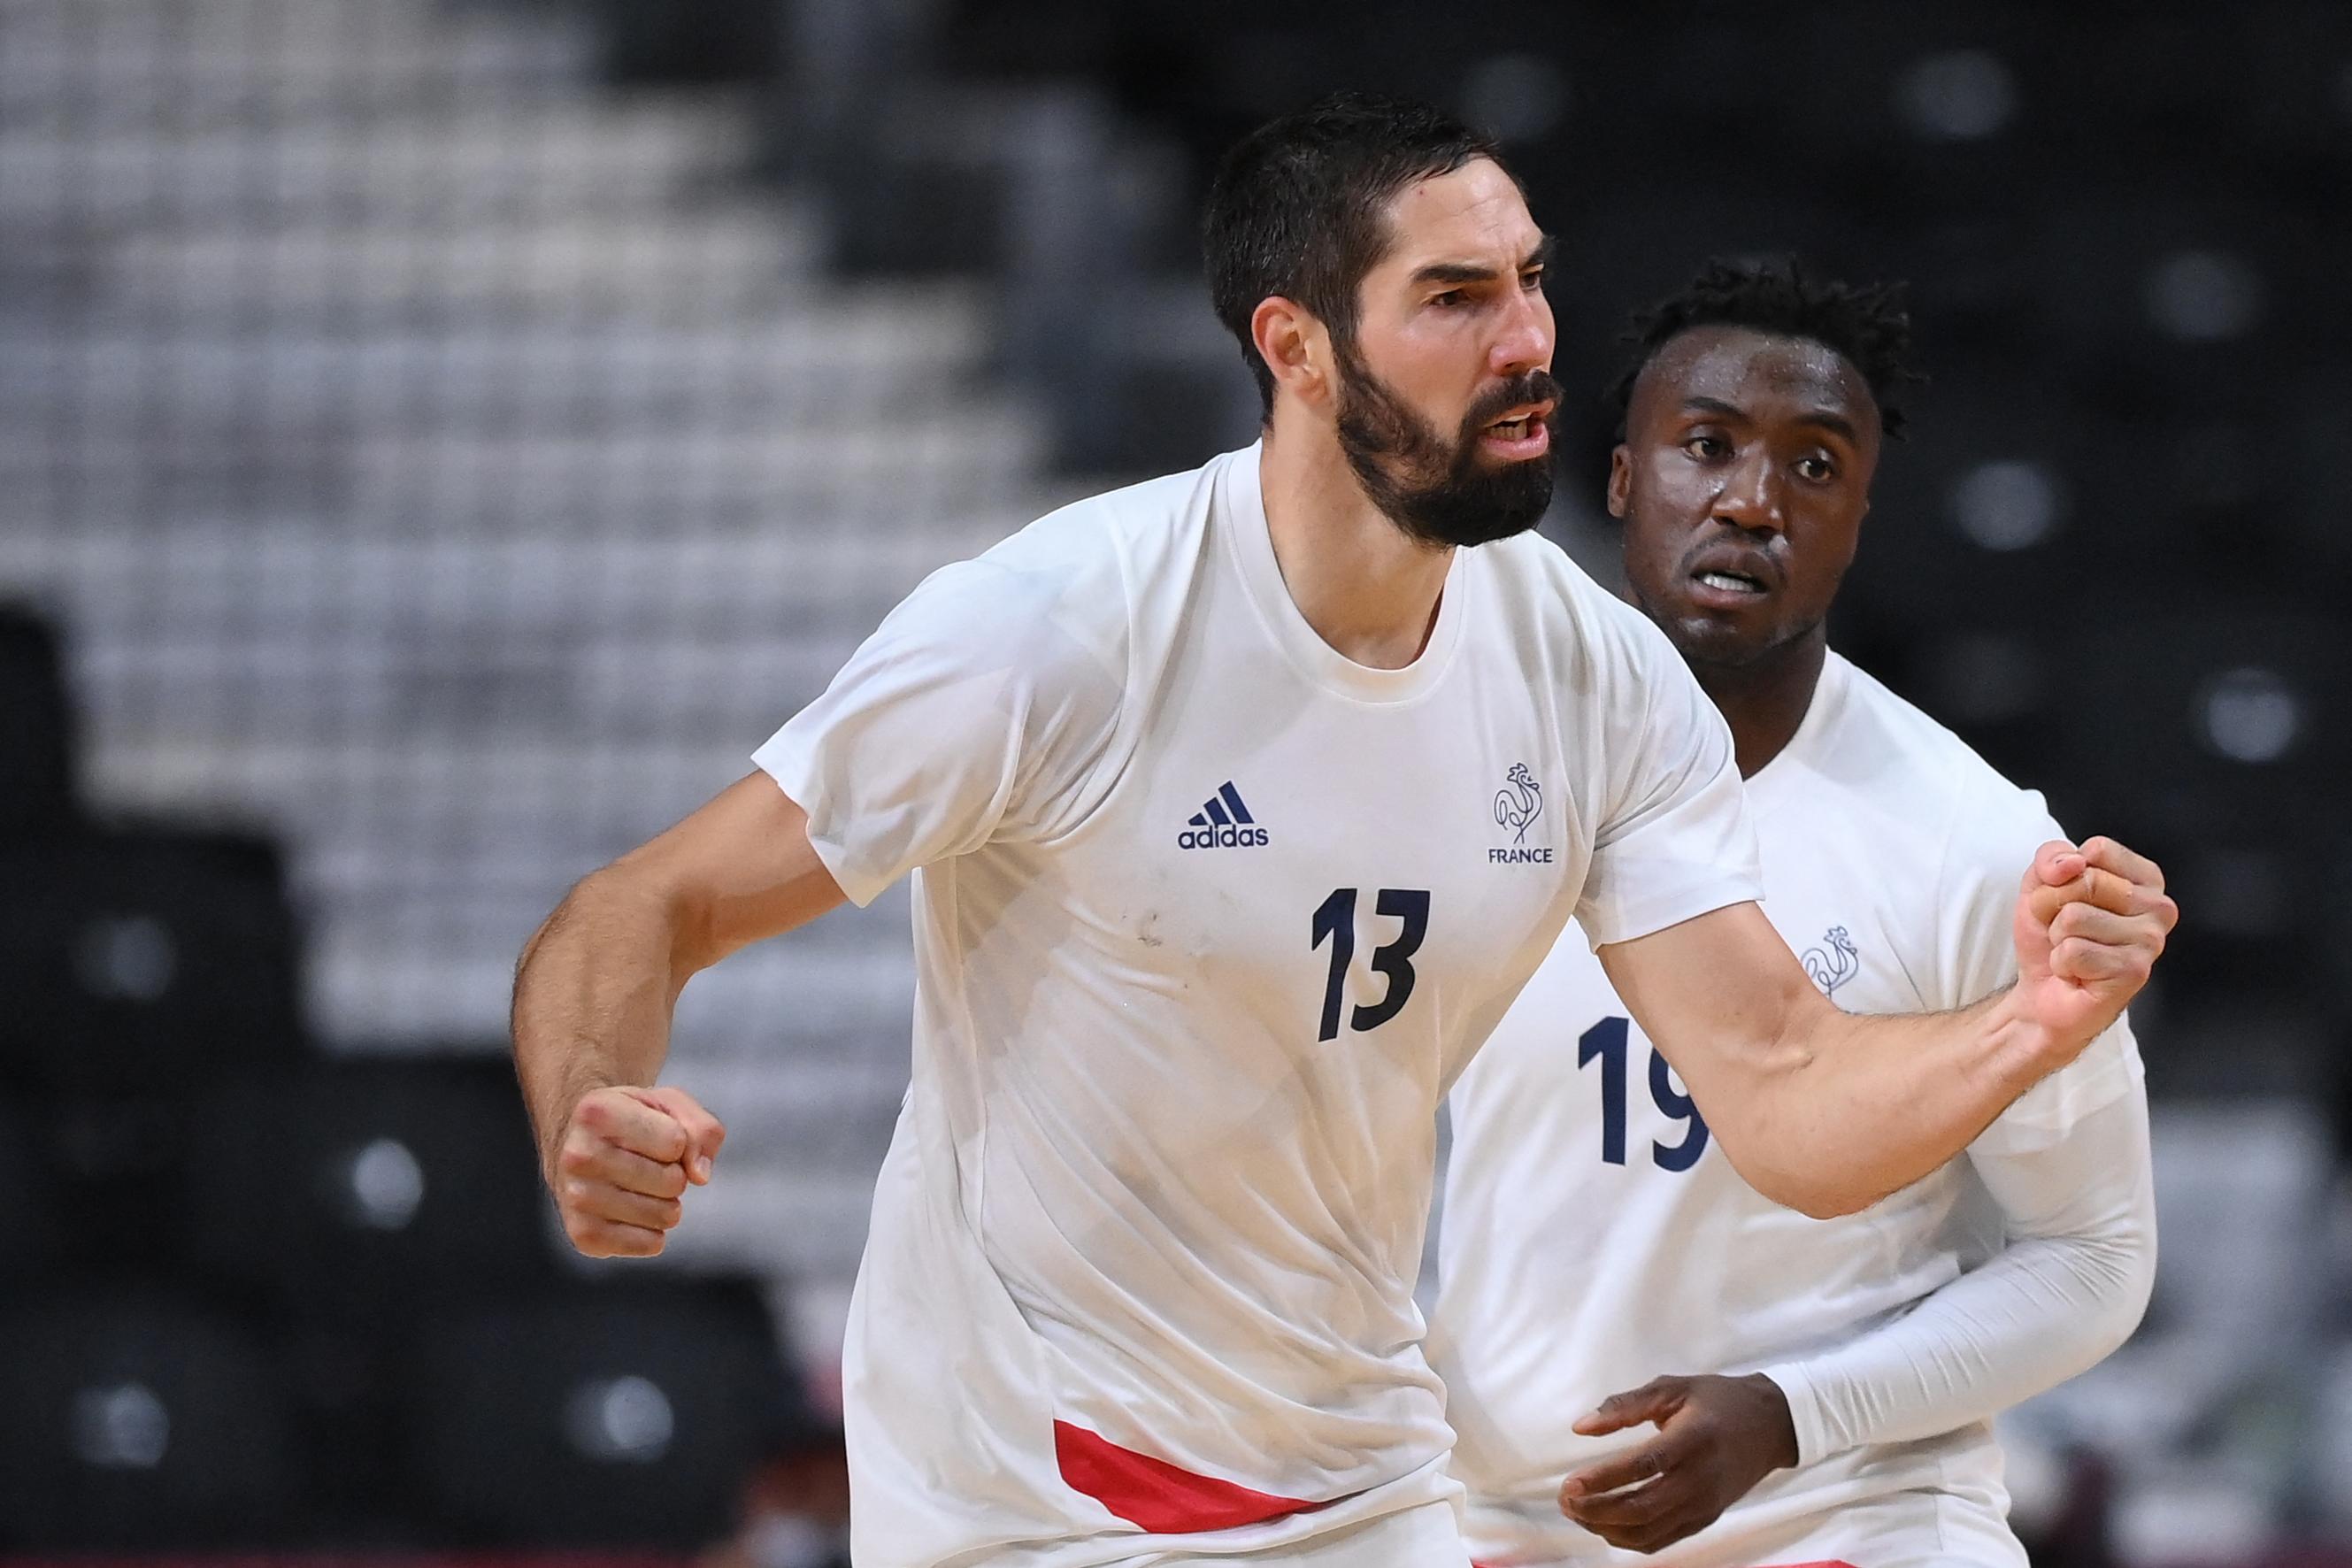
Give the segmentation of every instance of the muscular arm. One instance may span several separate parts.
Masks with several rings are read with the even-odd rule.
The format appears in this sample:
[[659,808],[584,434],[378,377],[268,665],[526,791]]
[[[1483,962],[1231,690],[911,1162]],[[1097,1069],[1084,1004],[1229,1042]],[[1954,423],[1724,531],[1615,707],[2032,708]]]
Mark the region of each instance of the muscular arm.
[[560,1192],[559,1155],[576,1108],[599,1089],[653,1084],[666,1057],[674,1003],[690,976],[740,947],[806,923],[841,903],[844,896],[809,842],[805,815],[770,778],[756,773],[730,786],[678,825],[578,883],[532,937],[522,952],[515,988],[511,1023],[518,1070],[536,1131],[543,1171]]
[[1819,1356],[1765,1370],[1788,1397],[1801,1464],[1857,1445],[1916,1440],[1989,1418],[2087,1369],[2116,1349],[2137,1325],[2150,1295],[2157,1256],[2154,1198],[2146,1100],[2137,1090],[2089,1114],[2051,1147],[2021,1152],[1970,1151],[1969,1158],[2003,1212],[2010,1240],[1996,1257],[1933,1292],[1909,1312]]
[[1737,1170],[1762,1194],[1818,1218],[1854,1212],[1927,1173],[1960,1152],[2012,1100],[2071,1058],[2115,1018],[2143,983],[2176,916],[2155,866],[2109,840],[2094,839],[2083,847],[2046,845],[2027,874],[2014,920],[2020,978],[2010,989],[1960,1012],[1902,1016],[1847,1016],[1822,997],[1755,904],[1735,905],[1632,941],[1602,946],[1599,955],[1618,994],[1686,1083]]

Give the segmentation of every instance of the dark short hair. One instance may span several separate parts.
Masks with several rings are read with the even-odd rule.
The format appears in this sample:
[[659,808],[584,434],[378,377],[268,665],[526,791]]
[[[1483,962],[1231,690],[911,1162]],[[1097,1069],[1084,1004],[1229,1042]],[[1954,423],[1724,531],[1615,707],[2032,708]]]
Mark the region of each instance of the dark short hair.
[[1270,415],[1276,382],[1252,341],[1251,318],[1262,300],[1277,295],[1308,309],[1344,344],[1353,342],[1360,281],[1390,247],[1386,206],[1399,192],[1418,180],[1451,173],[1477,157],[1500,162],[1496,141],[1434,106],[1349,91],[1334,95],[1256,130],[1225,154],[1212,184],[1203,221],[1203,244],[1211,294],[1217,317],[1237,341]]
[[1710,326],[1738,327],[1818,342],[1846,359],[1866,384],[1876,405],[1885,435],[1900,439],[1906,420],[1898,401],[1903,387],[1926,379],[1910,367],[1910,325],[1901,281],[1855,285],[1811,275],[1793,257],[1760,262],[1709,259],[1684,289],[1635,314],[1624,340],[1633,344],[1630,359],[1605,395],[1615,413],[1617,439],[1622,440],[1634,384],[1664,347],[1685,331]]

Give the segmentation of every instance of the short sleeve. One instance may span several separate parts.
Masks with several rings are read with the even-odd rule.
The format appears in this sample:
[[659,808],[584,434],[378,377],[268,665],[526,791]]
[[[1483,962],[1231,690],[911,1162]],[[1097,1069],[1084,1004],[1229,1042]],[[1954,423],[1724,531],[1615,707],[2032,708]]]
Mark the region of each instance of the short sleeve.
[[1760,864],[1727,725],[1662,633],[1629,610],[1619,668],[1603,672],[1595,694],[1608,717],[1601,737],[1605,808],[1597,826],[1592,862],[1578,906],[1576,918],[1594,947],[1632,940],[1727,905],[1761,899]]
[[1066,585],[982,557],[935,572],[890,614],[841,669],[823,695],[783,725],[751,758],[808,816],[811,844],[845,894],[862,907],[916,868],[971,852],[992,841],[1034,837],[1100,753],[1115,724],[1125,678],[1114,644],[1093,626],[1072,624]]
[[[1966,1006],[2013,983],[2017,974],[2011,925],[2021,878],[2042,842],[2069,837],[2050,815],[2038,792],[2021,791],[1963,809],[1948,843],[1937,905],[1952,916],[1943,935],[1945,985],[1940,1005]],[[2107,1028],[2071,1063],[2040,1082],[2006,1110],[1970,1147],[1987,1154],[2023,1154],[2050,1147],[2063,1138],[2082,1119],[2139,1089],[2144,1069],[2127,1016]]]

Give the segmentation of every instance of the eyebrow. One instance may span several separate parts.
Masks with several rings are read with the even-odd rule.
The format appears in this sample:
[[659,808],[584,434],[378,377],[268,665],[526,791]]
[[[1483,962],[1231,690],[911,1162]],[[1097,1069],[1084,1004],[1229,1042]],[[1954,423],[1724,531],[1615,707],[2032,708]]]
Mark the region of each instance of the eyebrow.
[[[1411,282],[1414,287],[1433,283],[1464,284],[1491,281],[1499,275],[1494,268],[1481,264],[1452,262],[1441,262],[1423,267],[1413,273]],[[1555,237],[1546,234],[1518,265],[1515,271],[1523,272],[1548,266],[1553,256],[1556,245]]]
[[[1823,428],[1840,436],[1851,443],[1859,442],[1855,426],[1843,416],[1825,410],[1810,410],[1799,416],[1798,423]],[[1682,405],[1685,412],[1709,413],[1728,417],[1744,419],[1748,417],[1747,411],[1733,404],[1700,395],[1690,395],[1684,399]]]

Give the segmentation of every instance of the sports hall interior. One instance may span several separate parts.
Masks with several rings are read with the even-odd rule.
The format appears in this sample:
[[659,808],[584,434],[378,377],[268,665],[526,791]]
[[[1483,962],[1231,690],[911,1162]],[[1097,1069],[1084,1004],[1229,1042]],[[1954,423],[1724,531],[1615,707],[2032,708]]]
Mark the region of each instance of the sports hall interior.
[[1454,12],[1382,0],[0,0],[0,1552],[27,1558],[696,1562],[783,1568],[837,1560],[839,1343],[875,1172],[908,1085],[910,958],[905,888],[703,975],[681,1004],[670,1073],[729,1122],[723,1167],[656,1264],[585,1264],[550,1223],[504,1038],[516,952],[570,883],[714,794],[915,582],[1066,500],[1251,441],[1256,398],[1202,289],[1194,216],[1218,149],[1325,89],[1364,86],[1439,100],[1500,134],[1558,250],[1560,485],[1546,530],[1607,581],[1616,540],[1599,504],[1624,318],[1714,256],[1795,255],[1839,277],[1908,279],[1924,385],[1890,450],[1832,640],[2080,825],[2162,859],[2185,920],[2135,1018],[2154,1106],[2162,1265],[2146,1324],[2113,1359],[2005,1419],[2018,1522],[2041,1565],[2150,1568],[2352,1564],[2352,604],[2351,7],[2324,0],[2045,5],[2020,0],[1832,0],[1801,7],[1577,1]]

